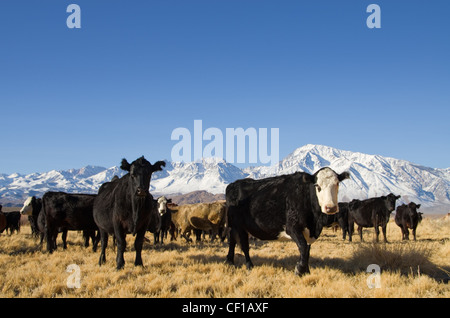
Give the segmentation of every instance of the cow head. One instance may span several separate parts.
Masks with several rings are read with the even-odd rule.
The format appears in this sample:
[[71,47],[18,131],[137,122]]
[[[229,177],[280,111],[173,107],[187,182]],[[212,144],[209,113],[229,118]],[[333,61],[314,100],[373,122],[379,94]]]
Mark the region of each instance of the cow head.
[[417,209],[419,209],[421,205],[422,204],[417,204],[413,202],[410,202],[408,205],[409,208],[414,211],[417,212]]
[[168,199],[164,196],[160,196],[157,201],[158,207],[158,211],[161,216],[163,216],[167,211],[167,204],[172,202],[172,200],[170,199]]
[[37,200],[36,199],[35,197],[28,197],[25,201],[23,206],[20,212],[23,215],[28,215],[28,216],[32,215],[33,211],[33,200]]
[[351,177],[348,172],[344,172],[340,174],[338,174],[330,168],[326,167],[319,170],[312,176],[314,180],[315,190],[318,201],[320,207],[322,212],[326,214],[334,214],[339,212],[338,201],[338,195],[339,183],[344,180]]
[[422,217],[423,213],[422,212],[418,212],[418,222],[421,222],[422,221]]
[[391,193],[388,196],[384,197],[385,199],[386,206],[390,213],[391,212],[395,210],[396,203],[396,200],[400,198],[402,196],[397,196]]
[[149,188],[150,184],[151,176],[153,172],[162,170],[162,166],[166,166],[164,161],[158,161],[153,165],[142,156],[136,160],[129,164],[126,159],[122,159],[121,166],[121,170],[129,171],[131,187],[135,195],[139,197],[145,197],[149,195]]

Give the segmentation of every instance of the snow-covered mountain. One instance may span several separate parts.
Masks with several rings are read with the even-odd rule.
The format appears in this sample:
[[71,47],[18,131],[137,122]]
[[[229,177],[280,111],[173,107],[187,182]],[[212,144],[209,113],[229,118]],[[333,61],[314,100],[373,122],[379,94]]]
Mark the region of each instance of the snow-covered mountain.
[[323,167],[328,166],[338,172],[347,171],[351,172],[351,180],[346,180],[340,184],[339,200],[344,202],[354,199],[364,199],[393,193],[401,196],[400,202],[407,203],[413,201],[429,208],[444,205],[449,205],[443,213],[450,209],[450,168],[444,169],[436,169],[422,166],[403,160],[342,150],[330,147],[318,145],[306,145],[299,148],[275,165],[270,167],[264,166],[243,169],[251,178],[262,178],[301,171],[312,173]]
[[[167,164],[163,171],[155,173],[152,178],[150,191],[156,195],[177,193],[182,194],[199,190],[205,190],[213,194],[224,193],[227,185],[235,180],[248,177],[257,179],[300,171],[312,173],[325,166],[329,166],[337,172],[350,171],[352,178],[341,183],[339,194],[340,201],[347,201],[385,195],[391,192],[402,196],[400,202],[414,202],[422,204],[424,208],[433,212],[447,213],[450,208],[450,169],[436,169],[422,166],[403,160],[342,150],[320,145],[306,145],[297,149],[274,166],[263,166],[241,169],[220,159],[214,158],[206,158],[201,161],[184,163],[166,161]],[[72,169],[64,171],[53,170],[45,173],[37,173],[26,175],[14,174],[10,175],[0,174],[0,204],[10,203],[21,204],[28,195],[42,196],[46,191],[61,191],[79,193],[96,193],[101,184],[108,181],[115,175],[123,176],[125,172],[116,166],[109,168],[87,166],[80,169]]]

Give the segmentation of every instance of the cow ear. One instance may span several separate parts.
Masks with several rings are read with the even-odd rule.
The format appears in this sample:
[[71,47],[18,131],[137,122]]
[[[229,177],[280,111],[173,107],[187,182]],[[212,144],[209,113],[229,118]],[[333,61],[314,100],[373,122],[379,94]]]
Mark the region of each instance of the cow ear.
[[161,171],[163,166],[164,168],[166,164],[164,161],[157,161],[156,163],[152,165],[152,170],[155,171]]
[[350,177],[350,173],[346,171],[347,172],[344,172],[338,175],[338,179],[340,182],[346,179],[349,179]]
[[397,199],[398,199],[402,196],[399,195],[394,197],[396,198]]
[[422,204],[417,204],[416,207],[416,209],[419,209],[421,205]]
[[130,171],[131,167],[131,166],[125,158],[123,158],[121,162],[121,166],[120,167],[121,169],[126,171]]
[[302,175],[302,179],[303,183],[314,183],[316,182],[315,177],[314,175],[311,175],[307,173],[305,173]]

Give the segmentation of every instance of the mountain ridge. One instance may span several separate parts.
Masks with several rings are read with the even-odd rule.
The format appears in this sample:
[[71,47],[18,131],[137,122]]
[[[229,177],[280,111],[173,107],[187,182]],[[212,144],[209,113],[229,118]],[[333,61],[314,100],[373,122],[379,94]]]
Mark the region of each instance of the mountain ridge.
[[[177,193],[184,194],[196,191],[206,191],[214,195],[223,194],[227,185],[235,180],[249,177],[257,179],[301,171],[312,173],[325,166],[329,166],[337,172],[347,171],[351,172],[351,179],[343,182],[339,192],[339,201],[347,201],[385,195],[391,192],[402,195],[400,202],[407,203],[411,201],[422,204],[426,208],[440,207],[445,214],[450,207],[450,168],[443,169],[427,167],[404,160],[344,150],[322,145],[308,144],[298,148],[274,165],[250,167],[241,169],[220,158],[206,158],[193,162],[176,162],[166,161],[166,166],[164,170],[153,174],[150,189],[151,193],[157,196]],[[47,172],[24,175],[14,173],[10,175],[0,174],[0,204],[21,203],[30,195],[42,196],[46,191],[60,191],[80,193],[96,193],[101,184],[108,181],[115,175],[122,176],[126,173],[117,166],[107,168],[89,165],[79,169],[53,170]]]

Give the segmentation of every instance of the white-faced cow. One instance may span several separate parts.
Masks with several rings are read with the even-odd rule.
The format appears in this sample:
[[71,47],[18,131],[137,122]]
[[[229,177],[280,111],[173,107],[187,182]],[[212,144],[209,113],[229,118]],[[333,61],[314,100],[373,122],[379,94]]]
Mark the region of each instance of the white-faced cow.
[[349,204],[349,240],[352,241],[352,237],[354,230],[354,223],[358,224],[358,230],[361,241],[363,241],[362,228],[367,227],[374,227],[376,235],[376,241],[379,242],[379,228],[381,225],[385,243],[387,242],[386,231],[386,226],[389,221],[390,215],[395,209],[396,201],[401,197],[390,193],[389,195],[362,200],[352,200]]
[[303,172],[257,180],[249,179],[242,179],[234,182],[227,186],[226,193],[226,202],[228,209],[228,223],[230,230],[229,250],[227,257],[227,263],[234,264],[235,245],[238,241],[244,253],[247,268],[253,267],[249,254],[248,234],[263,240],[292,239],[296,242],[300,252],[300,259],[294,271],[299,275],[309,273],[309,262],[310,246],[319,236],[326,221],[327,215],[337,213],[339,209],[338,204],[338,193],[339,183],[350,176],[348,172],[339,174],[327,167],[321,169],[312,175]]
[[149,191],[152,172],[162,170],[162,166],[165,166],[165,162],[159,161],[152,165],[152,164],[142,157],[129,164],[126,159],[122,159],[121,169],[129,172],[120,179],[116,178],[111,182],[106,183],[101,186],[94,204],[94,219],[100,230],[101,236],[101,252],[99,262],[99,266],[106,262],[106,257],[105,253],[108,239],[108,234],[114,234],[117,241],[117,254],[116,261],[117,269],[123,268],[125,263],[123,255],[126,247],[126,234],[130,233],[136,236],[134,244],[136,253],[135,262],[135,266],[143,265],[141,255],[144,238],[145,233],[149,227],[159,229],[160,223],[160,217],[156,207],[156,203]]
[[[164,196],[162,196],[157,199],[157,209],[161,219],[161,225],[159,231],[155,232],[154,235],[154,240],[155,244],[159,243],[164,244],[164,237],[166,237],[168,232],[170,229],[172,221],[171,218],[171,210],[166,206],[171,203],[172,203],[172,199],[168,199]],[[161,241],[158,240],[161,239]]]
[[396,210],[395,223],[401,228],[402,232],[402,240],[409,240],[409,229],[412,229],[413,234],[414,238],[414,241],[416,241],[416,229],[418,224],[422,219],[422,213],[416,211],[422,205],[412,202],[407,205],[405,204],[398,206]]

